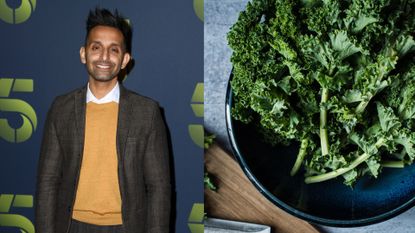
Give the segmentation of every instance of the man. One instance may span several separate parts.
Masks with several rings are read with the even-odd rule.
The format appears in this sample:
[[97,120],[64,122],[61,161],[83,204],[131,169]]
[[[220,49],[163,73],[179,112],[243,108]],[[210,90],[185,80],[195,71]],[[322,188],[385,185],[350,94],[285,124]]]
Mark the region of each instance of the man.
[[84,87],[56,98],[49,110],[45,126],[38,169],[36,201],[36,233],[83,233],[108,232],[141,233],[165,233],[169,231],[170,198],[170,181],[167,143],[164,125],[157,102],[127,90],[118,81],[120,71],[126,67],[130,59],[131,28],[125,19],[116,12],[96,8],[94,12],[90,12],[87,21],[87,32],[85,44],[80,50],[80,58],[87,68],[88,74],[88,84]]

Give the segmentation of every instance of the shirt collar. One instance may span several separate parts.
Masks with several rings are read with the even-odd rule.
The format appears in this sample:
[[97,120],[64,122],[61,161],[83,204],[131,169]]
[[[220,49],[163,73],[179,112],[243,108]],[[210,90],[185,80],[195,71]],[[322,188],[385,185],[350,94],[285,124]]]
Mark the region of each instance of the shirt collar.
[[117,82],[113,89],[103,97],[99,99],[96,98],[91,91],[89,87],[89,83],[88,82],[87,89],[86,103],[91,102],[97,103],[98,104],[102,104],[106,103],[113,102],[119,103],[120,89],[118,82]]

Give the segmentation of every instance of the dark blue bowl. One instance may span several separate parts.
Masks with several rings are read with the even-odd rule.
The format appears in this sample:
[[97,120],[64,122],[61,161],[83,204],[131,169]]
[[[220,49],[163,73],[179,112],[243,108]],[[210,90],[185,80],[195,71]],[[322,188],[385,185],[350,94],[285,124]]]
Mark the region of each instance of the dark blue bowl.
[[378,178],[365,177],[359,180],[353,189],[344,185],[341,178],[313,184],[305,184],[302,170],[298,172],[296,176],[291,177],[290,172],[298,152],[299,145],[283,146],[272,147],[261,140],[261,136],[256,131],[252,125],[247,125],[231,118],[232,98],[232,91],[229,83],[226,98],[226,117],[228,133],[234,155],[245,174],[258,190],[268,199],[278,207],[293,215],[308,221],[329,226],[348,227],[367,225],[386,220],[399,214],[413,206],[415,202],[415,168],[414,164],[401,169],[397,168],[384,168]]

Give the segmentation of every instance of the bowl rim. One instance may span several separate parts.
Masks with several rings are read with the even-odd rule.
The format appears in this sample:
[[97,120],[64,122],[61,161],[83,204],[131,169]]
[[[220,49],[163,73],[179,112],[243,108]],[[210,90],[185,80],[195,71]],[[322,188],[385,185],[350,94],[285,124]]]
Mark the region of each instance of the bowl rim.
[[248,167],[246,162],[242,154],[239,149],[234,133],[233,120],[231,116],[231,110],[233,93],[231,86],[231,81],[233,77],[233,69],[232,69],[229,80],[227,84],[225,107],[226,129],[233,154],[244,173],[257,190],[270,201],[278,207],[292,215],[307,221],[318,224],[334,227],[354,227],[365,226],[385,221],[402,213],[414,206],[415,206],[415,196],[408,201],[402,204],[398,207],[390,211],[372,217],[359,219],[347,220],[335,219],[318,217],[296,209],[283,202],[268,191],[258,180]]

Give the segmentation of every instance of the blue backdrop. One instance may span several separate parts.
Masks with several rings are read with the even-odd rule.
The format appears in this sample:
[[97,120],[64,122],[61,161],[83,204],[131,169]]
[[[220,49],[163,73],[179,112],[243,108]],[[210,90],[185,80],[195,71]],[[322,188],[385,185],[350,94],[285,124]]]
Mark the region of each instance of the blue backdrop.
[[[194,0],[156,1],[114,1],[106,0],[72,1],[0,0],[0,177],[0,232],[32,232],[32,223],[34,219],[33,196],[35,192],[36,172],[43,127],[47,111],[54,97],[86,84],[87,76],[85,68],[79,61],[79,50],[85,39],[85,21],[89,10],[99,6],[112,10],[116,8],[129,19],[133,27],[132,56],[135,61],[135,66],[124,83],[126,87],[157,100],[163,109],[171,139],[176,201],[173,216],[174,227],[178,233],[196,231],[189,222],[198,221],[203,201],[203,152],[200,146],[203,137],[201,129],[203,110],[203,23],[202,19],[203,1]],[[193,218],[188,218],[193,207]]]

